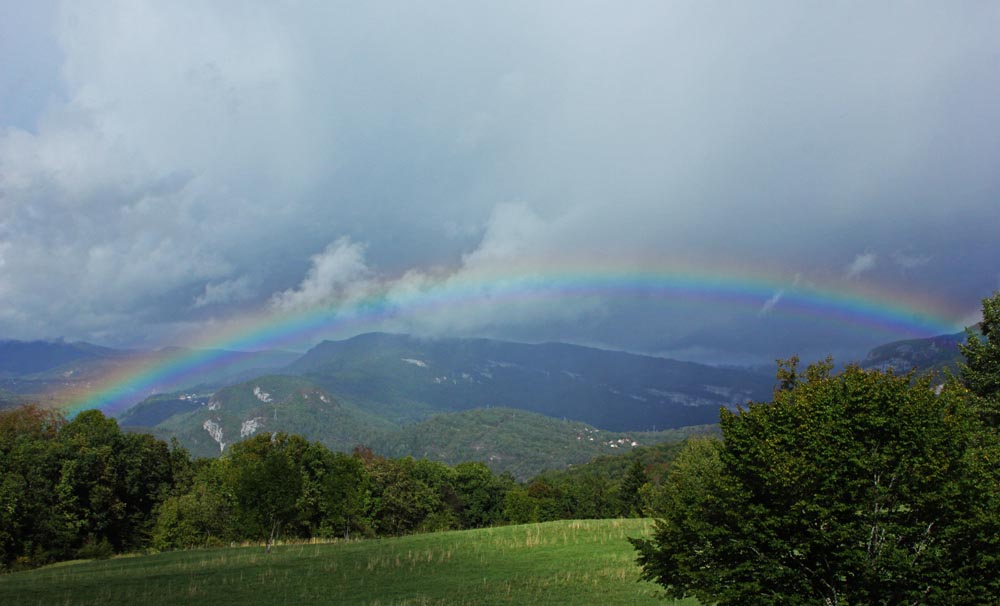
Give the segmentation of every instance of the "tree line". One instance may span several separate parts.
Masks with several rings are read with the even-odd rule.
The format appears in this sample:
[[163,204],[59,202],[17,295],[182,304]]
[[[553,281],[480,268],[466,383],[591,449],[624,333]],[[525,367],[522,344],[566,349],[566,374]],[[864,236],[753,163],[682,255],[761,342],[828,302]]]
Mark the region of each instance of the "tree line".
[[149,435],[123,432],[114,420],[93,409],[68,419],[49,409],[28,406],[0,412],[0,570],[23,569],[65,559],[104,557],[120,553],[223,545],[258,541],[269,546],[277,539],[346,538],[389,536],[418,532],[575,518],[596,518],[639,515],[643,508],[638,499],[650,496],[644,464],[637,462],[625,473],[598,474],[581,481],[570,475],[551,474],[520,484],[508,474],[495,474],[484,463],[468,462],[452,466],[424,459],[380,457],[364,446],[343,454],[297,435],[261,433],[234,445],[219,459],[194,459],[175,441],[170,445]]

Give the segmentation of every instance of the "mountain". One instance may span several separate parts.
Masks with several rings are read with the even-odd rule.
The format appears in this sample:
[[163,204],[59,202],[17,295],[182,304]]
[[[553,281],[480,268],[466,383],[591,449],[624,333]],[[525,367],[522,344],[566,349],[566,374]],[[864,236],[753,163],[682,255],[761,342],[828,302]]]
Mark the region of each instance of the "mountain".
[[364,404],[370,411],[400,423],[418,421],[434,413],[495,406],[522,409],[557,418],[575,419],[606,430],[621,431],[664,429],[717,422],[719,407],[733,407],[751,400],[770,400],[773,387],[772,375],[559,343],[525,344],[483,339],[421,339],[403,335],[372,333],[341,341],[324,341],[288,368],[332,392]]
[[28,341],[4,340],[0,343],[0,377],[6,378],[37,374],[56,369],[72,363],[81,363],[96,360],[128,356],[127,352],[102,347],[82,342],[68,343],[60,340],[54,341]]
[[889,343],[872,349],[861,363],[862,368],[885,370],[891,368],[899,374],[914,370],[921,372],[929,371],[942,377],[947,370],[957,375],[959,364],[964,360],[957,345],[966,341],[966,333],[953,334],[921,339],[905,340]]
[[[183,357],[195,351],[181,348],[166,348],[158,350],[123,350],[103,347],[84,342],[44,341],[7,341],[0,341],[0,390],[5,390],[25,401],[57,403],[72,393],[86,393],[91,386],[106,377],[119,374],[131,367],[145,365],[152,367],[178,357]],[[211,358],[225,358],[227,365],[216,368],[210,366],[187,377],[185,385],[172,385],[172,389],[202,385],[214,388],[263,374],[286,366],[300,357],[299,353],[280,351],[234,352],[219,350],[204,350],[204,354]],[[164,388],[153,386],[148,389],[134,394],[133,401],[138,402]],[[9,398],[0,398],[1,404]]]
[[199,385],[218,386],[242,382],[261,375],[281,371],[301,357],[302,353],[278,350],[248,351],[233,351],[210,349],[204,350],[176,347],[170,347],[156,350],[155,356],[175,358],[183,358],[196,353],[208,359],[225,359],[226,363],[217,367],[207,366],[191,376],[186,383],[188,387]]
[[422,339],[401,335],[373,333],[342,341],[328,341],[317,345],[285,370],[292,374],[262,376],[215,391],[196,389],[150,398],[120,415],[120,424],[135,429],[150,429],[162,438],[176,437],[197,456],[217,456],[233,443],[261,431],[296,432],[342,452],[366,444],[382,455],[425,457],[452,463],[481,460],[495,470],[526,478],[546,469],[561,469],[603,455],[675,439],[706,429],[672,429],[717,423],[720,407],[732,407],[752,399],[770,399],[773,383],[770,375],[557,343],[533,345],[483,339]]
[[169,394],[158,394],[148,397],[140,403],[126,410],[119,415],[118,421],[121,426],[151,428],[163,423],[172,417],[196,411],[207,405],[213,394],[210,390],[206,393],[196,390],[192,392],[177,392]]
[[0,346],[0,404],[35,402],[50,404],[60,404],[59,396],[85,386],[103,372],[108,372],[125,361],[132,352],[102,347],[83,342],[2,340]]
[[302,377],[272,375],[227,387],[211,395],[191,393],[155,396],[120,415],[119,423],[131,431],[150,432],[166,440],[175,437],[196,456],[216,457],[234,443],[262,431],[296,433],[341,452],[366,444],[382,456],[427,458],[454,464],[465,461],[482,461],[497,472],[508,472],[522,481],[545,470],[556,470],[591,460],[598,455],[625,452],[641,446],[684,439],[691,434],[713,432],[714,425],[652,432],[614,432],[601,430],[580,422],[552,418],[526,411],[506,408],[476,409],[435,415],[418,423],[400,427],[330,393]]

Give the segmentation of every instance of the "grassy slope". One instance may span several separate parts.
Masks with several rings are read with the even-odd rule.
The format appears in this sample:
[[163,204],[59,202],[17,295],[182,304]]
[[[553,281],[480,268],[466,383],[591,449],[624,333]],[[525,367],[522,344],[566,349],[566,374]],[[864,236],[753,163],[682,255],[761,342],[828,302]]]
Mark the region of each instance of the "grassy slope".
[[322,545],[278,546],[269,557],[259,547],[188,551],[57,566],[0,577],[0,604],[38,605],[67,604],[100,604],[173,605],[177,603],[245,606],[287,604],[430,605],[461,605],[522,604],[581,605],[697,604],[693,601],[665,602],[657,599],[657,587],[640,581],[629,537],[646,535],[652,530],[649,520],[569,521]]

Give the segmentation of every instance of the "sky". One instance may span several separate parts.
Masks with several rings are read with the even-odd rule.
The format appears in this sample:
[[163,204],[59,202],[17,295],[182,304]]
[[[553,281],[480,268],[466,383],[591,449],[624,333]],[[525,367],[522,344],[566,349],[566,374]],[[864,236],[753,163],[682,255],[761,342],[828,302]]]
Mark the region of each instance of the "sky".
[[[1000,2],[419,2],[0,1],[0,338],[82,340],[121,348],[203,343],[249,317],[263,323],[322,310],[349,319],[276,344],[301,350],[317,340],[379,329],[433,336],[483,336],[535,342],[557,340],[714,363],[761,364],[786,356],[857,358],[875,345],[975,323],[980,302],[1000,284]],[[914,328],[892,326],[837,311],[837,296],[934,319]],[[565,276],[654,274],[661,288],[627,288],[612,280],[572,289]],[[804,311],[794,298],[835,302]],[[514,296],[525,279],[535,286],[528,296]]]

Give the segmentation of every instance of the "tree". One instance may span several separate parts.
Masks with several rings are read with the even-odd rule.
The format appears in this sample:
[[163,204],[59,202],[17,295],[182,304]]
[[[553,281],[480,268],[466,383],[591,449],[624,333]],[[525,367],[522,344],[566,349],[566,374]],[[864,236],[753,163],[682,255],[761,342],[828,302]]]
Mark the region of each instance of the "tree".
[[368,463],[367,470],[370,480],[371,497],[368,503],[368,514],[377,533],[388,535],[400,535],[422,530],[440,529],[442,523],[449,523],[434,513],[444,513],[444,506],[440,497],[439,486],[434,486],[436,472],[446,472],[443,464],[430,464],[426,461],[416,461],[410,457],[391,459],[377,457]]
[[510,476],[498,477],[483,463],[475,462],[466,462],[455,465],[453,485],[458,499],[458,514],[460,525],[464,528],[477,528],[489,526],[500,522],[502,518],[505,496],[514,483]]
[[[239,527],[233,518],[236,502],[231,490],[227,489],[226,481],[231,470],[227,469],[229,461],[222,459],[203,459],[184,467],[184,473],[191,473],[192,477],[185,480],[186,490],[168,497],[162,504],[152,531],[152,545],[157,549],[163,550],[223,544],[226,539],[243,538],[234,533]],[[176,448],[172,454],[176,455]]]
[[1000,453],[994,433],[984,431],[964,388],[952,381],[937,394],[929,380],[851,367],[835,376],[829,363],[814,365],[794,379],[786,372],[773,404],[755,403],[737,412],[722,411],[723,442],[695,441],[684,451],[667,477],[665,507],[652,539],[634,541],[645,578],[664,584],[668,597],[695,596],[704,603],[769,605],[811,603],[834,605],[971,604],[994,603],[1000,598],[1000,581],[996,576],[1000,543],[1000,483],[996,462]]
[[269,552],[282,525],[292,521],[297,513],[296,506],[302,487],[302,478],[287,450],[288,435],[262,433],[234,445],[230,454],[230,460],[233,471],[233,486],[240,513],[246,522],[257,529],[266,539],[266,552]]
[[155,521],[154,512],[168,495],[173,483],[173,465],[176,461],[166,443],[146,434],[122,433],[120,437],[115,455],[116,479],[116,492],[121,503],[121,516],[111,528],[108,538],[117,551],[126,551],[139,548],[147,542]]
[[368,491],[368,477],[367,472],[360,458],[339,453],[334,453],[332,464],[323,484],[325,509],[325,524],[329,526],[335,534],[342,534],[343,538],[350,539],[352,532],[368,532],[370,528],[364,516],[364,507]]
[[639,517],[643,515],[641,490],[648,480],[644,465],[640,459],[636,457],[632,461],[619,489],[620,512],[623,517]]
[[58,440],[58,433],[66,420],[54,412],[35,406],[26,406],[16,409],[0,411],[0,570],[40,565],[57,558],[68,556],[67,536],[60,531],[62,526],[56,513],[57,495],[53,487],[61,469],[64,450]]
[[1000,419],[1000,292],[995,291],[992,296],[982,300],[982,311],[983,319],[979,326],[979,332],[971,328],[966,329],[967,342],[958,346],[967,361],[960,366],[960,376],[966,387],[982,401],[984,415],[995,427]]
[[519,486],[514,486],[505,494],[503,516],[508,521],[515,524],[521,524],[537,522],[539,518],[539,506],[537,501],[529,495],[528,491],[525,487]]
[[59,440],[64,446],[62,467],[55,489],[59,499],[57,511],[61,518],[63,530],[84,553],[100,553],[121,552],[140,547],[147,541],[154,520],[153,512],[166,497],[173,482],[171,456],[166,444],[148,435],[122,433],[115,419],[105,417],[99,410],[86,410],[60,428]]

